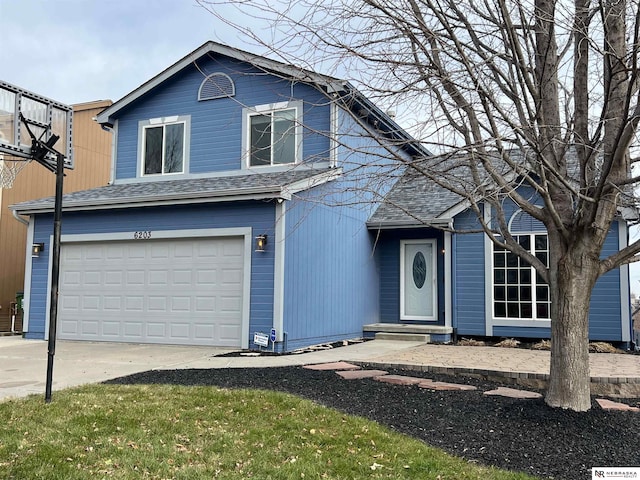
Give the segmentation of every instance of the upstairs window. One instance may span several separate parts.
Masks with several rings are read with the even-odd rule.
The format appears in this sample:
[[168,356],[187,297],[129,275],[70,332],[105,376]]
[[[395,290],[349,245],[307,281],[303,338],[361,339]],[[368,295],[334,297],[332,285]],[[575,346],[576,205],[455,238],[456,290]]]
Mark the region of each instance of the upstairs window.
[[291,107],[285,102],[276,106],[284,105],[284,108],[265,108],[245,109],[245,130],[247,163],[249,167],[272,166],[298,163],[299,159],[300,120],[298,116],[301,109],[297,107]]
[[198,93],[198,99],[199,101],[216,99],[219,98],[231,97],[235,95],[235,86],[232,79],[227,75],[223,73],[213,73],[205,78],[201,84]]
[[187,118],[175,116],[149,120],[141,123],[140,134],[142,140],[141,151],[141,170],[143,175],[153,175],[176,174],[184,173],[186,163],[189,123]]

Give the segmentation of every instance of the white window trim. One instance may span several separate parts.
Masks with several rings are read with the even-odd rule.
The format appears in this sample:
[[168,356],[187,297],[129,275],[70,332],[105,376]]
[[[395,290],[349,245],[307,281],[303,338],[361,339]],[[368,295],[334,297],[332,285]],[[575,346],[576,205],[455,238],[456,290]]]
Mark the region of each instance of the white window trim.
[[[252,107],[247,107],[243,109],[242,127],[242,169],[275,169],[299,164],[302,160],[302,127],[303,105],[303,101],[290,101],[259,105]],[[293,163],[281,164],[262,165],[254,166],[250,165],[251,157],[250,117],[257,115],[271,113],[284,110],[295,110],[295,158]]]
[[[489,336],[493,336],[493,328],[498,327],[524,327],[547,328],[551,327],[551,319],[534,319],[506,317],[495,317],[494,312],[494,284],[493,277],[494,273],[493,242],[488,236],[484,235],[485,245],[485,313],[487,321],[485,327],[485,335]],[[492,217],[489,203],[484,203],[484,220],[487,225],[491,224]],[[520,232],[511,232],[516,235],[537,234],[547,234],[546,230],[542,231]],[[513,219],[523,211],[519,209],[514,212],[508,223],[511,226]]]
[[[138,122],[138,129],[137,178],[157,179],[160,177],[186,175],[189,171],[190,133],[190,127],[191,119],[189,115],[181,116],[176,115],[172,116],[160,117]],[[161,126],[173,125],[174,124],[184,124],[183,157],[182,171],[180,172],[145,174],[144,154],[145,150],[146,129]],[[163,164],[164,162],[164,153],[163,155]]]
[[[438,320],[438,296],[437,279],[438,275],[437,254],[437,241],[434,239],[418,239],[414,240],[400,240],[400,320],[434,321]],[[414,244],[432,244],[432,278],[425,281],[431,281],[433,298],[432,297],[433,311],[433,316],[427,316],[405,315],[405,250],[406,246]]]
[[[530,265],[531,277],[531,300],[527,302],[519,300],[514,303],[531,303],[532,307],[532,318],[518,317],[499,317],[495,315],[495,303],[494,278],[492,274],[491,279],[491,304],[492,316],[496,322],[505,321],[511,322],[549,322],[551,318],[537,318],[536,304],[538,303],[537,296],[537,290],[538,284],[535,279],[536,277],[536,270]],[[535,236],[539,235],[543,235],[547,236],[547,256],[548,254],[548,237],[547,232],[535,231],[537,232],[514,232],[513,235],[521,237],[528,236],[530,239],[531,245],[535,245]],[[492,247],[491,262],[491,271],[495,274],[495,263],[494,254],[495,252]],[[505,283],[508,288],[509,283]],[[505,300],[506,304],[509,301]]]

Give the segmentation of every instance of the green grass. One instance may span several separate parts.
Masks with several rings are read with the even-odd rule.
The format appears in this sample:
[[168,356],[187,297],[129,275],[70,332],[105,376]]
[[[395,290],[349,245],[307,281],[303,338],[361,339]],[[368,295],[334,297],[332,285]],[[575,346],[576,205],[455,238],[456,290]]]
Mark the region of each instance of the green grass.
[[0,479],[189,479],[383,479],[484,479],[524,480],[532,477],[477,466],[450,456],[413,439],[393,432],[373,422],[344,414],[287,394],[253,390],[230,390],[208,387],[90,385],[55,393],[52,404],[45,404],[41,396],[0,402]]

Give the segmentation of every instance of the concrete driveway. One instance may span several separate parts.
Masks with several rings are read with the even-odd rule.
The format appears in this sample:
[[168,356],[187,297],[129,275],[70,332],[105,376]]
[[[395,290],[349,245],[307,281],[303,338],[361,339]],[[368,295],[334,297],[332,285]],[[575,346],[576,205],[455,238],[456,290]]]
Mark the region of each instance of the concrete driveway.
[[[214,356],[231,350],[222,348],[206,347],[101,343],[57,341],[53,375],[53,390],[89,383],[100,382],[108,379],[153,369],[193,368],[191,367],[205,368]],[[16,336],[0,337],[0,400],[11,397],[21,397],[30,394],[44,394],[45,388],[47,361],[47,342],[40,340],[27,340]]]

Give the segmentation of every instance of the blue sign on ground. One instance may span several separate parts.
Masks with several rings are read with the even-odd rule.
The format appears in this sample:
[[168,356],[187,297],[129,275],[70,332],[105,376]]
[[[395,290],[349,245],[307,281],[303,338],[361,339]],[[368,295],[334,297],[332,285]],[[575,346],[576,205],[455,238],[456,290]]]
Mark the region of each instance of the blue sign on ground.
[[277,341],[276,340],[276,329],[274,328],[272,328],[270,334],[270,340],[273,342]]

